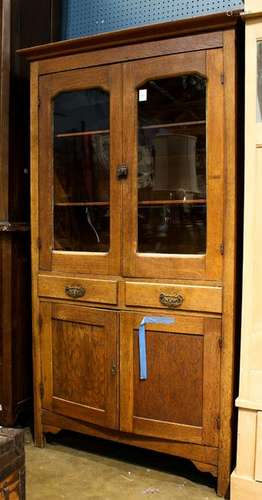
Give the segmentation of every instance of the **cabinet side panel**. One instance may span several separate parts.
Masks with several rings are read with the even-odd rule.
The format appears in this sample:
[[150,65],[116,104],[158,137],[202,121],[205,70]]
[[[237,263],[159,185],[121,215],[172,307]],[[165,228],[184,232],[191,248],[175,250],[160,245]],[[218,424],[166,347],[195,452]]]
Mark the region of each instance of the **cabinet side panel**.
[[218,493],[223,496],[226,492],[229,486],[229,477],[232,465],[232,420],[233,406],[234,372],[235,326],[235,300],[236,266],[236,226],[237,222],[236,215],[236,97],[237,93],[236,84],[235,41],[235,31],[226,31],[224,34],[224,62],[225,86],[225,186],[224,237],[224,268],[223,272],[224,288],[222,333],[223,337],[223,346],[221,362],[221,391],[220,395],[221,405],[221,421],[220,444],[218,478]]

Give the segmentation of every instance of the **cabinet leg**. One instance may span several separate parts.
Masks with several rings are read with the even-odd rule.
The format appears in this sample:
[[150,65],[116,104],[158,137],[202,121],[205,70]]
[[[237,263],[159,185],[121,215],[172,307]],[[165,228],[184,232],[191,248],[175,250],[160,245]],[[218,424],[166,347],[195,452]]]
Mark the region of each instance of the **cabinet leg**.
[[43,448],[45,447],[45,436],[43,430],[43,426],[41,420],[41,418],[36,415],[35,414],[34,425],[34,442],[36,447]]
[[217,496],[225,498],[229,498],[230,478],[230,474],[231,470],[230,466],[231,462],[228,458],[229,457],[225,457],[225,451],[221,450],[220,449],[219,463],[218,468],[217,489]]

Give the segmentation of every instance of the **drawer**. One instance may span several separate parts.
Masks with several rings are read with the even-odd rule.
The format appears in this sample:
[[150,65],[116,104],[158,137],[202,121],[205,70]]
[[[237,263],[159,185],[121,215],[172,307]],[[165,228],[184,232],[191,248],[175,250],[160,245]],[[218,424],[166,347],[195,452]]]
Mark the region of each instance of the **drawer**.
[[130,282],[126,282],[125,297],[126,306],[145,307],[167,309],[176,309],[207,312],[222,313],[222,287],[187,285],[178,285],[162,283],[152,283]]
[[68,299],[86,302],[106,304],[117,305],[118,298],[117,293],[118,285],[116,280],[92,279],[86,278],[64,277],[39,275],[38,280],[38,290],[39,296],[53,298]]

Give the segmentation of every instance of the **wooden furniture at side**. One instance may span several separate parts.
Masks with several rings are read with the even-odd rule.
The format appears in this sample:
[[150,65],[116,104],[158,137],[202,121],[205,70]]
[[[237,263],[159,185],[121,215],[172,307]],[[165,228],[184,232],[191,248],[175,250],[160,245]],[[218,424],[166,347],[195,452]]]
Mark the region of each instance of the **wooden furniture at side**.
[[25,463],[24,442],[23,431],[9,428],[1,428],[0,431],[0,498],[6,500],[25,500]]
[[1,0],[0,5],[0,23],[1,27],[0,46],[1,71],[0,82],[0,120],[1,128],[0,151],[0,425],[13,426],[20,412],[32,405],[31,319],[30,249],[29,204],[29,92],[29,76],[27,63],[15,54],[18,47],[51,41],[51,22],[48,1],[33,2],[32,0],[25,2],[18,0]]
[[[228,488],[231,465],[231,427],[233,390],[235,281],[236,191],[236,106],[235,19],[227,16],[214,16],[206,20],[172,23],[58,43],[22,51],[31,61],[31,165],[34,353],[35,437],[38,447],[44,444],[44,433],[68,429],[188,458],[201,470],[207,471],[218,477],[218,493],[223,496]],[[143,363],[142,340],[138,333],[143,318],[146,323],[146,348],[147,374],[141,373]],[[149,318],[158,318],[158,324],[151,324]],[[166,317],[174,323],[164,323]]]

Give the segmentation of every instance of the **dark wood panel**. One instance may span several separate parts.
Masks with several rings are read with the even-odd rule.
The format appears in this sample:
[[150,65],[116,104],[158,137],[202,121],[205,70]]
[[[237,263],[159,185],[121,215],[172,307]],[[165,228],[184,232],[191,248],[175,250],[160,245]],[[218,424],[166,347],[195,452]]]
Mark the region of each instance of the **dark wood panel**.
[[79,419],[99,425],[107,426],[111,428],[117,428],[118,422],[118,395],[117,391],[118,375],[117,343],[118,339],[117,313],[103,310],[100,311],[82,306],[61,305],[55,303],[41,302],[41,315],[43,322],[43,336],[41,337],[44,390],[43,406],[48,409],[52,409],[66,416],[75,416]]
[[29,221],[29,155],[30,151],[29,140],[29,112],[30,108],[29,89],[29,67],[25,60],[18,55],[16,51],[20,48],[25,46],[30,47],[42,43],[47,43],[51,41],[51,13],[50,0],[40,0],[36,2],[32,0],[12,0],[9,2],[11,7],[10,32],[10,76],[7,81],[10,81],[10,99],[9,105],[10,126],[9,139],[10,145],[8,153],[9,157],[8,171],[9,171],[8,219],[14,221]]
[[77,324],[67,321],[53,320],[53,386],[54,396],[88,406],[105,410],[105,386],[106,378],[105,371],[106,367],[105,362],[105,358],[106,340],[102,326]]
[[1,306],[0,323],[0,400],[4,411],[0,412],[0,424],[5,425],[13,425],[19,412],[22,408],[22,404],[29,403],[32,391],[31,333],[30,274],[29,251],[29,234],[23,233],[12,233],[0,234],[0,302]]
[[174,334],[150,331],[147,335],[147,348],[148,380],[139,380],[139,360],[138,335],[134,333],[134,416],[156,420],[179,423],[189,425],[202,426],[203,388],[203,337],[194,335]]
[[139,380],[139,370],[137,333],[144,314],[123,312],[121,316],[120,345],[120,402],[120,430],[146,436],[153,436],[161,438],[201,444],[218,445],[218,430],[216,423],[219,413],[220,347],[219,341],[221,334],[221,320],[192,314],[180,315],[169,312],[167,317],[175,319],[174,323],[168,324],[158,323],[154,325],[147,323],[146,328],[146,338],[148,367],[147,380]]
[[13,426],[19,413],[29,401],[32,391],[31,348],[30,257],[29,231],[29,68],[24,60],[16,54],[16,50],[21,47],[50,41],[50,11],[49,0],[42,0],[38,2],[17,0],[1,0],[0,5],[0,23],[1,27],[0,48],[1,65],[0,88],[0,123],[1,129],[0,152],[0,317],[0,403],[4,409],[0,412],[0,424]]

